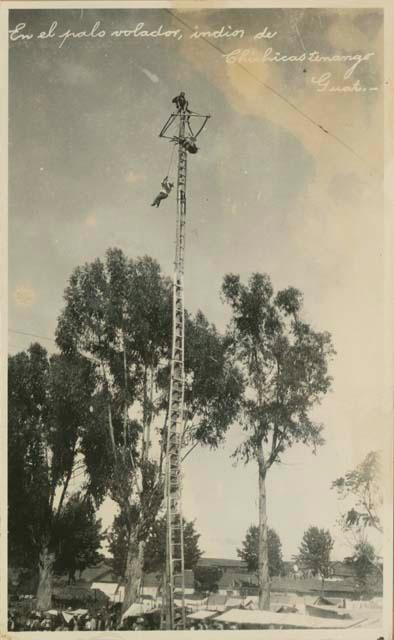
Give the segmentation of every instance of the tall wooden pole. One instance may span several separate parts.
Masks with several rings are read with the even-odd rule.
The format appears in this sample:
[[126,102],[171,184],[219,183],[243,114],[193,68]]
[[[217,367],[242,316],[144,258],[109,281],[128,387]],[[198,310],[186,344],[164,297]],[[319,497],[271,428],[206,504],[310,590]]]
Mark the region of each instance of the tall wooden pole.
[[173,288],[173,324],[169,411],[169,421],[167,433],[166,482],[167,538],[166,561],[165,629],[175,629],[175,590],[179,590],[182,606],[182,626],[185,627],[184,586],[184,558],[182,504],[181,449],[183,426],[184,378],[184,295],[183,284],[185,240],[186,203],[187,152],[182,142],[185,137],[186,112],[179,112],[177,196],[176,243]]

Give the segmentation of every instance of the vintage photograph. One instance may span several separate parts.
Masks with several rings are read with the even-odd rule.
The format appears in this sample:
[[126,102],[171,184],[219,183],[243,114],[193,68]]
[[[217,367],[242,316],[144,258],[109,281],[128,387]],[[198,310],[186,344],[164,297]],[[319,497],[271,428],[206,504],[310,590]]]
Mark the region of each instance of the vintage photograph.
[[382,7],[306,8],[163,5],[101,7],[32,2],[8,8],[8,221],[7,524],[7,632],[211,630],[293,630],[376,639],[384,637],[385,519],[392,509],[384,489],[391,465],[391,421],[384,407],[385,308],[384,143],[384,12]]

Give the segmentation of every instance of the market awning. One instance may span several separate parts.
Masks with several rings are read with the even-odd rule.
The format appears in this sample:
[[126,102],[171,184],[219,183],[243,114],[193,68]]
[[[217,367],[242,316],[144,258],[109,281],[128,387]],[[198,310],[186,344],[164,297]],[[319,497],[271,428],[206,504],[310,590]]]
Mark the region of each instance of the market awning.
[[63,611],[62,614],[63,617],[66,623],[69,623],[74,617],[73,613],[71,613]]
[[144,602],[140,603],[133,603],[126,611],[121,618],[124,619],[130,617],[138,617],[151,612],[153,609],[152,605],[149,601],[145,603]]
[[198,611],[190,613],[192,614],[187,615],[187,619],[200,620],[204,620],[215,617],[217,614],[217,612],[210,611],[206,610],[200,610]]
[[88,611],[89,610],[80,608],[81,609],[77,609],[69,613],[72,613],[77,616],[83,616],[89,613],[88,612]]
[[300,628],[305,629],[312,628],[316,629],[331,628],[331,629],[355,626],[355,620],[340,620],[317,618],[300,614],[286,614],[260,610],[254,611],[242,609],[231,609],[220,615],[214,621],[229,624],[246,625],[255,627],[290,628]]

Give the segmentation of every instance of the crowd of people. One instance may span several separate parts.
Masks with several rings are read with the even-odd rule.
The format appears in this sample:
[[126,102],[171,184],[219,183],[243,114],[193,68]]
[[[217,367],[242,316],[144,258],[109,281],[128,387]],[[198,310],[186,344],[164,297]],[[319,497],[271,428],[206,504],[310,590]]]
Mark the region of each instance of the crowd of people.
[[[8,616],[8,631],[102,631],[121,630],[140,631],[158,630],[160,626],[160,612],[150,613],[137,617],[127,617],[122,620],[120,610],[112,611],[105,608],[93,612],[82,609],[74,610],[70,607],[66,609],[54,609],[44,612],[33,610],[25,613],[17,608],[10,608]],[[237,625],[225,625],[214,620],[195,620],[186,618],[186,628],[190,630],[223,630],[238,629]],[[181,615],[176,616],[176,628],[182,630]]]
[[10,608],[8,615],[8,631],[99,631],[122,630],[154,630],[157,626],[157,621],[152,620],[152,616],[136,617],[121,619],[120,611],[109,611],[105,609],[94,612],[90,612],[87,610],[80,610],[74,611],[70,608],[59,610],[52,609],[48,611],[44,612],[32,610],[26,613],[17,608]]
[[194,623],[193,622],[189,625],[187,625],[188,630],[199,630],[197,631],[204,630],[238,630],[238,625],[234,624],[226,625],[223,623],[213,621],[200,622]]

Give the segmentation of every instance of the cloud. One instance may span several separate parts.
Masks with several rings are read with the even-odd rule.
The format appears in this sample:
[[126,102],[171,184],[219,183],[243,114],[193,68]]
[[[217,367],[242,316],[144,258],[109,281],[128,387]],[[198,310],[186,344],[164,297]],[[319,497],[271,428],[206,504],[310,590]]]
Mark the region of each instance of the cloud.
[[[314,169],[291,206],[291,212],[283,232],[284,254],[283,278],[290,278],[306,292],[312,321],[332,332],[337,353],[331,369],[335,385],[335,394],[324,402],[321,418],[334,440],[348,435],[350,453],[357,458],[371,443],[371,424],[374,424],[373,441],[378,447],[388,426],[382,411],[381,389],[382,352],[378,337],[382,330],[383,294],[381,253],[383,249],[382,202],[380,175],[383,157],[383,91],[366,94],[318,93],[313,87],[311,78],[331,71],[334,85],[350,84],[358,79],[364,86],[380,81],[383,59],[383,35],[381,23],[367,39],[357,26],[357,11],[352,21],[344,14],[331,11],[323,24],[320,51],[332,54],[375,52],[372,57],[358,66],[348,81],[342,81],[350,65],[341,62],[309,63],[305,67],[298,63],[243,62],[243,66],[226,63],[220,54],[202,43],[187,46],[181,43],[183,56],[200,72],[205,72],[216,89],[221,91],[240,120],[251,117],[272,124],[299,142]],[[228,51],[238,48],[250,50],[250,59],[261,57],[264,47],[244,38],[241,44],[219,45]],[[292,108],[289,102],[333,134],[328,134]],[[278,175],[277,180],[285,179],[291,167],[284,165],[284,176]],[[356,152],[357,156],[334,138],[338,138]],[[388,187],[386,198],[394,197],[394,191]],[[287,48],[276,45],[284,54]]]
[[[350,65],[343,62],[307,63],[307,72],[303,74],[303,63],[290,63],[261,62],[261,55],[267,45],[258,45],[249,38],[244,38],[241,43],[223,47],[228,51],[237,48],[249,50],[250,56],[241,65],[227,63],[219,53],[207,52],[206,45],[183,46],[182,52],[198,71],[204,69],[211,81],[226,97],[230,106],[242,117],[251,117],[269,122],[298,140],[313,163],[313,177],[305,184],[293,206],[287,229],[288,237],[297,253],[304,256],[304,263],[311,269],[317,270],[322,286],[332,286],[336,277],[354,271],[355,263],[368,255],[371,260],[373,239],[378,242],[375,229],[381,218],[380,190],[381,186],[379,172],[382,165],[383,148],[381,134],[383,91],[365,95],[350,93],[343,95],[316,92],[310,79],[327,71],[333,72],[333,84],[349,84],[365,74],[382,69],[382,25],[368,41],[355,23],[358,12],[353,13],[352,20],[342,13],[331,11],[328,32],[322,33],[321,53],[333,40],[337,29],[337,46],[343,45],[342,36],[350,28],[350,36],[347,51],[363,54],[372,51],[376,54],[358,67],[347,82],[343,78]],[[362,262],[366,280],[370,283],[372,277],[366,265]],[[331,132],[330,136],[308,119],[308,116]],[[355,150],[355,154],[338,142],[338,138]],[[296,109],[301,110],[307,117],[303,117]],[[340,49],[331,53],[341,53]]]
[[29,308],[34,305],[37,297],[36,292],[34,289],[28,286],[20,286],[15,289],[13,293],[13,297],[15,304],[19,307]]
[[[322,35],[320,50],[322,55],[328,47],[336,46],[331,55],[343,53],[344,39],[348,29],[350,33],[345,52],[365,54],[374,51],[373,56],[360,64],[348,79],[344,81],[344,75],[353,64],[349,62],[261,62],[262,55],[267,48],[272,47],[273,51],[280,50],[281,54],[289,54],[287,47],[271,43],[257,43],[249,36],[240,41],[229,45],[218,44],[228,53],[235,49],[250,51],[246,59],[242,59],[242,64],[234,64],[218,52],[208,50],[205,42],[181,43],[183,56],[200,72],[207,74],[212,84],[222,91],[232,108],[242,116],[253,117],[269,121],[297,138],[316,162],[320,179],[327,184],[340,163],[348,171],[355,171],[368,177],[368,167],[380,167],[382,159],[382,146],[376,135],[376,128],[370,124],[381,120],[382,92],[370,93],[361,96],[356,92],[339,95],[335,92],[318,92],[311,77],[318,77],[327,72],[332,73],[332,85],[348,85],[360,78],[363,84],[370,85],[370,80],[363,80],[363,76],[382,69],[383,56],[382,43],[382,26],[368,39],[356,25],[357,11],[349,18],[341,12],[331,10],[329,28]],[[321,125],[355,151],[361,160],[316,125],[310,119]],[[283,28],[289,29],[287,23]],[[298,110],[304,112],[305,118]]]

